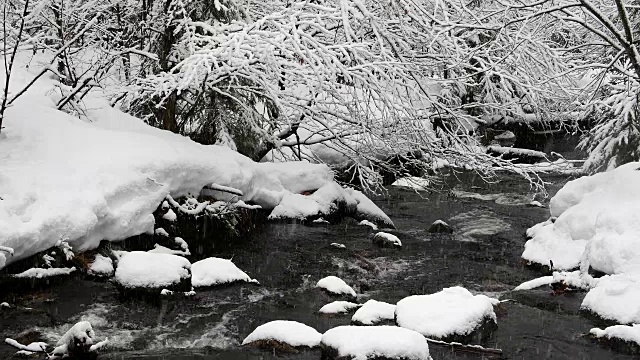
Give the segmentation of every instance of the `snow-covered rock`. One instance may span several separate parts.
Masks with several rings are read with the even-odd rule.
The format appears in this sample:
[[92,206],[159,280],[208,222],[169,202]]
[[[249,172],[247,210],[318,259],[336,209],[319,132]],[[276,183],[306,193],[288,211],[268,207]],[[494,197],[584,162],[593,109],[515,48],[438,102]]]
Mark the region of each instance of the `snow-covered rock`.
[[410,296],[399,301],[396,308],[396,321],[399,326],[417,331],[427,337],[442,338],[453,335],[469,335],[486,321],[496,322],[496,317],[493,307],[500,302],[496,299],[490,298],[484,295],[474,295],[466,289],[458,286],[444,289],[440,292],[428,295],[418,295]]
[[620,274],[616,275],[609,275],[598,279],[597,283],[587,294],[583,300],[581,308],[592,312],[605,319],[616,321],[621,324],[640,323],[640,278],[626,274]]
[[338,249],[346,249],[346,245],[339,243],[334,243],[336,242],[330,244],[330,246],[331,246]]
[[373,239],[373,243],[381,247],[402,247],[402,243],[398,237],[392,234],[384,232],[379,232],[374,235]]
[[91,324],[87,321],[80,321],[71,327],[58,341],[55,348],[52,353],[55,356],[60,358],[69,357],[83,358],[82,355],[86,355],[88,353],[97,351],[101,347],[106,344],[107,340],[100,342],[95,342],[95,333]]
[[378,230],[378,226],[370,221],[368,220],[363,220],[358,223],[359,226],[367,226],[371,227],[374,231]]
[[158,244],[154,244],[154,248],[146,252],[151,253],[168,254],[172,255],[187,256],[191,254],[187,251],[186,253],[184,250],[174,250]]
[[241,270],[230,260],[215,257],[211,257],[199,261],[192,264],[191,268],[192,276],[192,286],[197,287],[213,286],[231,283],[239,281],[243,281],[257,284],[259,281],[249,278],[251,277]]
[[329,276],[322,279],[317,282],[316,287],[323,289],[332,294],[339,295],[348,295],[356,298],[356,293],[354,289],[348,285],[341,279],[335,276]]
[[508,130],[496,135],[494,138],[496,140],[514,140],[516,137],[516,135],[512,132]]
[[88,271],[87,271],[89,275],[98,276],[111,276],[114,272],[114,268],[112,259],[108,257],[98,254],[97,253],[93,261],[89,266]]
[[319,345],[321,341],[322,335],[313,328],[304,324],[295,321],[281,320],[275,320],[259,326],[243,340],[242,345],[250,345],[254,343],[265,341],[274,341],[294,347],[306,346],[309,347],[315,347]]
[[360,360],[374,359],[423,360],[430,360],[428,343],[422,335],[412,330],[391,326],[340,326],[329,330],[322,335],[321,345],[325,354],[332,358]]
[[356,323],[364,325],[374,325],[385,320],[394,320],[396,305],[378,301],[372,299],[367,301],[364,305],[356,311],[351,320]]
[[619,339],[627,342],[631,342],[640,345],[640,324],[634,324],[630,326],[624,325],[616,325],[608,327],[604,329],[596,328],[592,328],[589,333],[596,338]]
[[162,218],[171,222],[173,222],[177,220],[177,216],[175,212],[171,209],[167,209],[169,210],[162,216]]
[[14,277],[19,278],[45,278],[57,276],[68,275],[76,270],[75,266],[70,268],[31,268],[21,273],[13,275]]
[[347,313],[352,310],[360,307],[361,305],[356,303],[345,301],[335,301],[330,303],[323,306],[319,311],[319,313],[326,314],[338,314]]
[[515,288],[514,289],[515,291],[524,290],[529,290],[554,283],[554,276],[545,276],[527,281],[519,285]]
[[429,233],[446,233],[448,234],[453,233],[453,229],[450,225],[445,222],[441,220],[437,220],[432,223],[428,230]]
[[190,290],[191,286],[191,265],[189,261],[183,257],[167,254],[135,251],[124,254],[119,260],[115,273],[115,277],[116,283],[125,289],[137,289],[160,290],[165,288]]

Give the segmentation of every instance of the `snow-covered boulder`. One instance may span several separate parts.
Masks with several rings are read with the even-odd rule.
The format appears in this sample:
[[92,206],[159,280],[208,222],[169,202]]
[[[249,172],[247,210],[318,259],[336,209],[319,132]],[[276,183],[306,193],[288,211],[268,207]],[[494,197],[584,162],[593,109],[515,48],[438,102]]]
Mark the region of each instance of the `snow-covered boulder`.
[[373,239],[373,243],[381,247],[389,247],[398,248],[402,247],[402,243],[398,237],[392,234],[385,232],[379,232],[374,235]]
[[640,350],[640,324],[634,324],[630,326],[624,325],[616,325],[608,327],[604,329],[596,328],[592,328],[590,331],[590,335],[594,338],[603,342],[612,343],[618,342],[615,347],[618,348],[622,347],[626,345],[633,348]]
[[114,267],[112,259],[108,257],[98,254],[97,253],[93,261],[89,266],[88,270],[88,274],[99,277],[108,277],[114,274]]
[[596,285],[586,295],[581,305],[582,309],[593,312],[604,319],[613,320],[621,324],[640,323],[640,278],[626,274],[619,274],[605,276],[597,280]]
[[374,325],[386,320],[394,320],[396,305],[378,301],[372,299],[367,301],[364,305],[356,311],[351,320],[355,323],[365,325]]
[[86,357],[90,353],[94,353],[101,347],[106,344],[107,340],[100,342],[96,342],[95,337],[95,333],[91,324],[87,321],[80,321],[71,327],[58,341],[55,348],[52,353],[55,356],[61,358],[66,357],[79,358],[81,359]]
[[466,289],[458,286],[444,289],[440,292],[428,295],[414,295],[400,300],[397,304],[395,313],[397,325],[406,328],[414,330],[428,337],[441,338],[457,335],[465,336],[472,333],[487,321],[495,323],[497,321],[493,306],[500,302],[496,299],[490,298],[484,295],[474,295]]
[[295,321],[281,320],[275,320],[259,326],[243,340],[242,345],[246,345],[262,347],[277,348],[282,348],[287,346],[292,347],[315,347],[319,345],[322,337],[320,333],[313,328],[304,324]]
[[437,220],[432,223],[428,230],[429,233],[444,233],[449,234],[453,233],[453,229],[450,225],[445,222],[441,220]]
[[75,266],[70,268],[31,268],[21,273],[13,275],[16,279],[17,278],[38,279],[56,277],[69,275],[76,270]]
[[258,284],[258,281],[252,278],[240,269],[230,260],[219,258],[212,257],[198,261],[192,264],[191,268],[192,276],[192,285],[195,287],[200,287],[213,286],[241,281],[243,281]]
[[159,292],[164,289],[183,291],[187,291],[191,290],[191,265],[189,261],[183,257],[175,255],[158,253],[152,253],[135,251],[124,254],[118,262],[115,274],[116,283],[123,290],[146,290]]
[[428,343],[422,335],[412,330],[391,326],[340,326],[329,330],[323,334],[321,344],[324,354],[333,359],[351,359],[356,360],[379,359],[418,360],[430,360]]
[[319,313],[324,314],[338,314],[347,313],[352,310],[360,307],[361,305],[356,303],[345,301],[335,301],[330,303],[323,306],[319,311]]
[[320,288],[326,291],[331,294],[338,295],[345,295],[353,297],[356,297],[357,295],[354,289],[347,284],[341,279],[335,276],[328,276],[318,281],[315,288]]

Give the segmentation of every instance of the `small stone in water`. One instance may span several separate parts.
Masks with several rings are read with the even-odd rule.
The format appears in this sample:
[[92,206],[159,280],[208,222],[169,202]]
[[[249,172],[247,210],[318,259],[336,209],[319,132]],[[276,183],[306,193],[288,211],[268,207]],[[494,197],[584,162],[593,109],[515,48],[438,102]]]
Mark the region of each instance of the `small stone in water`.
[[450,225],[445,222],[441,220],[436,220],[430,227],[428,230],[429,233],[445,233],[449,234],[453,233],[453,229]]

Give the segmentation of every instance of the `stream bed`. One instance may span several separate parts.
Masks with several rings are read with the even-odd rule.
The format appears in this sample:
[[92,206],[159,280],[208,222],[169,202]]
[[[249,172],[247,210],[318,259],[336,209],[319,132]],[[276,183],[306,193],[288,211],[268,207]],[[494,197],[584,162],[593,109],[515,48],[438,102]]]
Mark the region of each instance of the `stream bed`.
[[[358,292],[360,304],[370,299],[395,303],[408,295],[433,293],[450,286],[461,285],[473,292],[504,299],[514,299],[499,305],[497,330],[479,342],[482,346],[502,349],[504,359],[627,359],[631,358],[600,346],[584,335],[593,327],[604,325],[578,311],[584,293],[553,295],[549,288],[513,293],[511,289],[523,282],[544,275],[540,271],[526,266],[520,258],[525,241],[524,230],[548,217],[548,209],[528,206],[533,197],[542,201],[540,194],[533,193],[525,180],[512,176],[501,176],[498,182],[490,184],[470,175],[457,181],[454,190],[418,195],[413,190],[392,188],[386,197],[375,201],[391,217],[398,229],[393,231],[403,242],[402,249],[379,248],[372,244],[373,230],[348,219],[337,225],[322,224],[270,223],[259,233],[213,255],[232,259],[236,265],[261,282],[260,286],[242,283],[197,292],[196,296],[180,299],[162,299],[155,302],[132,299],[121,299],[113,283],[87,280],[77,275],[43,289],[8,297],[0,295],[0,301],[8,301],[14,307],[0,310],[0,337],[14,337],[29,330],[52,341],[65,332],[70,325],[80,320],[90,320],[99,339],[109,338],[111,345],[100,354],[99,359],[187,359],[204,358],[227,359],[267,359],[276,357],[272,352],[239,346],[242,341],[255,327],[271,320],[282,319],[300,321],[323,332],[333,327],[350,323],[351,314],[329,317],[318,314],[319,308],[335,299],[313,287],[320,278],[330,275],[340,276]],[[490,358],[488,354],[454,351],[447,347],[429,344],[433,359],[475,359]],[[447,222],[456,230],[452,235],[427,233],[429,226],[438,218]],[[278,354],[282,359],[320,359],[320,350],[308,350],[290,354]],[[552,196],[569,178],[556,176],[546,178],[551,184],[547,188]],[[11,358],[16,350],[3,344],[0,348],[0,358]],[[339,249],[329,245],[335,242],[345,244],[347,249]]]

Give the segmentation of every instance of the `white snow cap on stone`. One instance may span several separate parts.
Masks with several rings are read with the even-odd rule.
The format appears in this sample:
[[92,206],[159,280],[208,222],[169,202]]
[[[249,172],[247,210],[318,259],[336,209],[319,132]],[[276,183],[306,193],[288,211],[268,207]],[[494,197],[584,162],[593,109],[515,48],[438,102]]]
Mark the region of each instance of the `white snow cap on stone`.
[[128,252],[120,258],[115,274],[115,279],[118,283],[126,288],[162,288],[177,284],[190,277],[190,271],[191,265],[189,261],[183,257],[169,254],[142,252],[140,251]]
[[358,223],[359,226],[368,226],[372,228],[374,230],[378,230],[378,226],[374,223],[368,220],[363,220]]
[[398,237],[392,234],[385,232],[379,232],[374,235],[374,239],[376,238],[380,238],[384,241],[391,244],[395,246],[401,247],[402,243]]
[[317,282],[316,287],[324,289],[330,293],[338,295],[348,295],[356,297],[356,291],[348,285],[341,279],[335,276],[329,276],[322,279]]
[[242,345],[249,344],[256,341],[266,340],[273,340],[287,344],[294,347],[302,346],[315,347],[319,345],[322,337],[320,333],[311,327],[296,321],[280,320],[275,320],[259,326],[243,340]]
[[601,317],[608,320],[614,320],[623,324],[636,323],[640,323],[640,278],[625,274],[620,274],[616,275],[608,275],[598,279],[597,283],[587,294],[583,300],[581,308],[595,313]]
[[162,218],[167,220],[173,222],[177,220],[177,216],[175,212],[171,209],[169,209],[162,217]]
[[529,290],[543,286],[552,284],[554,281],[554,276],[545,276],[527,281],[519,285],[515,288],[514,289],[515,291],[524,290]]
[[327,314],[331,314],[346,313],[361,306],[362,305],[346,301],[335,301],[330,303],[323,306],[319,311],[320,313]]
[[640,324],[634,324],[630,326],[624,325],[616,325],[605,328],[606,329],[592,328],[589,333],[598,338],[616,339],[620,339],[624,341],[630,342],[634,342],[638,345],[640,345]]
[[351,321],[365,325],[374,325],[384,320],[394,320],[396,305],[378,301],[371,299],[366,302],[352,317]]
[[114,272],[114,268],[112,259],[108,257],[98,254],[96,254],[95,258],[89,267],[88,272],[90,275],[101,276],[111,276]]
[[192,286],[197,287],[212,286],[240,281],[255,283],[259,281],[249,278],[251,277],[241,270],[230,260],[215,257],[211,257],[199,261],[192,264],[191,270],[192,272]]
[[499,300],[482,295],[474,295],[465,288],[457,286],[444,289],[440,292],[428,295],[418,295],[410,296],[399,301],[396,308],[396,321],[399,326],[417,331],[427,337],[441,338],[456,334],[461,335],[467,335],[480,326],[485,319],[496,321],[496,316],[492,306],[499,304]]
[[337,357],[351,358],[355,360],[366,360],[372,358],[380,358],[414,360],[430,360],[428,343],[422,335],[412,330],[391,326],[341,326],[328,330],[322,337],[322,345],[337,352]]

